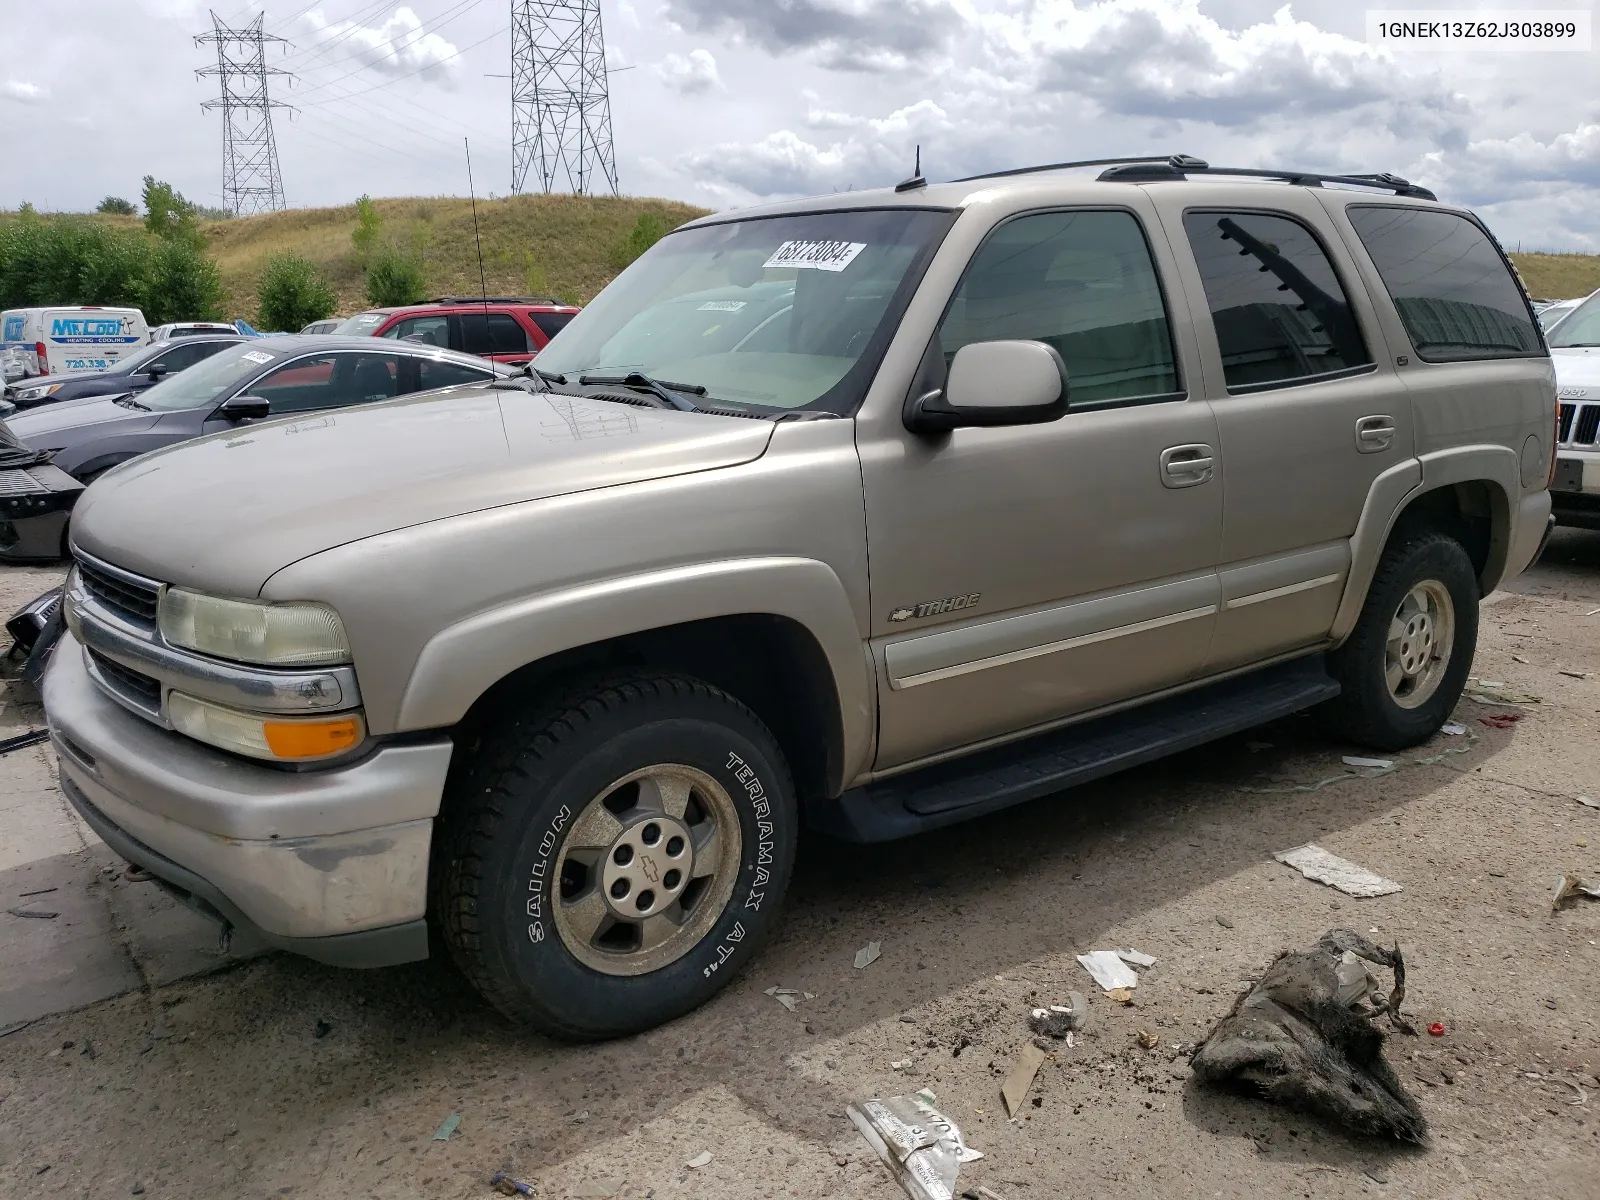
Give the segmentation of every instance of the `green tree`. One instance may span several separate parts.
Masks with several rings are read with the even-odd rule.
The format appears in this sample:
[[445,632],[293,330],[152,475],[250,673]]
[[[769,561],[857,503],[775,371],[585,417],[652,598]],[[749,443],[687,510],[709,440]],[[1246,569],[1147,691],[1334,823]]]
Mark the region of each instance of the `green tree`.
[[662,220],[654,214],[646,212],[640,215],[634,227],[612,251],[613,264],[620,269],[628,266],[648,250],[668,232]]
[[163,242],[152,248],[143,302],[139,305],[151,325],[184,320],[221,320],[224,316],[223,306],[225,295],[220,272],[215,262],[194,246],[183,242]]
[[257,287],[259,327],[266,331],[296,332],[305,325],[332,315],[337,308],[337,298],[330,284],[309,260],[289,253],[282,253],[269,258]]
[[136,206],[124,198],[108,194],[99,204],[96,211],[100,213],[127,216],[135,216],[137,212]]
[[381,215],[370,197],[364,194],[356,202],[357,228],[351,233],[351,240],[355,248],[358,264],[364,268],[368,266],[378,245],[383,223]]
[[366,269],[367,296],[370,303],[378,307],[400,306],[418,303],[426,298],[426,282],[419,255],[406,253],[391,244],[377,251]]
[[204,237],[199,228],[195,207],[169,184],[146,175],[143,182],[142,196],[146,211],[144,222],[147,232],[166,241],[186,243],[198,249],[204,246]]

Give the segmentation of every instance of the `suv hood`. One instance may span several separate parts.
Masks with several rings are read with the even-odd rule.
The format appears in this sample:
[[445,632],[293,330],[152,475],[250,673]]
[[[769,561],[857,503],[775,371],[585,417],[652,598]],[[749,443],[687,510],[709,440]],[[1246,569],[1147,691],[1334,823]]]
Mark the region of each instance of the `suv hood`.
[[[1600,400],[1600,347],[1552,347],[1551,353],[1558,389],[1562,394],[1561,399],[1575,398]],[[1587,391],[1587,396],[1573,396],[1567,393],[1570,388],[1579,388]]]
[[771,421],[639,408],[586,398],[473,387],[248,426],[147,454],[107,474],[86,491],[72,515],[72,538],[77,547],[129,570],[223,594],[254,597],[272,573],[301,558],[358,539],[486,508],[736,465],[762,456],[773,432]]

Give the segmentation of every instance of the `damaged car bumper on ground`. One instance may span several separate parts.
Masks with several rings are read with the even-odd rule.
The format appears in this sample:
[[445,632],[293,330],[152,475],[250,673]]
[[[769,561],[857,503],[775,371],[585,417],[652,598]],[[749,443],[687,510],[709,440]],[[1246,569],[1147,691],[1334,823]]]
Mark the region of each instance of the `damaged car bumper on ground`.
[[431,836],[452,748],[448,740],[381,746],[354,763],[321,770],[291,771],[247,762],[211,749],[125,709],[95,681],[83,646],[69,634],[62,637],[44,680],[43,692],[63,793],[100,837],[192,908],[274,946],[340,966],[383,966],[427,957],[425,902]]
[[65,534],[71,510],[84,490],[84,485],[60,469],[47,463],[0,469],[0,561],[54,560],[63,557]]

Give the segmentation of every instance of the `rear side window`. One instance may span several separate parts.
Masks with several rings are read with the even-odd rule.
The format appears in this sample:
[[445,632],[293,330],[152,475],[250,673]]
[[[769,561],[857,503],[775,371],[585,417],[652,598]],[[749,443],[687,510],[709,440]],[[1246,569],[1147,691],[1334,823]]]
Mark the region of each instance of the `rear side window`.
[[463,312],[460,317],[462,330],[463,349],[469,353],[484,355],[526,354],[530,348],[526,332],[513,316],[503,313],[477,313]]
[[1169,398],[1179,391],[1169,324],[1155,268],[1140,225],[1130,213],[1114,211],[1073,211],[1022,216],[999,226],[976,252],[941,324],[938,339],[948,365],[962,346],[977,342],[1012,339],[1043,341],[1055,348],[1066,364],[1072,405]]
[[544,333],[547,338],[552,338],[568,324],[576,314],[567,313],[535,312],[528,314],[536,326]]
[[489,371],[473,368],[456,362],[421,359],[418,363],[419,371],[418,390],[430,390],[463,384],[486,382],[494,377]]
[[1217,334],[1228,390],[1238,392],[1281,386],[1369,365],[1371,360],[1345,292],[1323,248],[1308,228],[1290,217],[1251,212],[1187,212],[1183,222],[1198,265]]
[[446,348],[450,347],[449,330],[449,319],[444,315],[431,315],[403,319],[382,333],[381,337],[414,341],[418,343]]
[[1427,361],[1460,361],[1544,354],[1540,338],[1525,298],[1497,247],[1476,223],[1455,213],[1389,206],[1351,206],[1347,214],[1391,296],[1419,357]]

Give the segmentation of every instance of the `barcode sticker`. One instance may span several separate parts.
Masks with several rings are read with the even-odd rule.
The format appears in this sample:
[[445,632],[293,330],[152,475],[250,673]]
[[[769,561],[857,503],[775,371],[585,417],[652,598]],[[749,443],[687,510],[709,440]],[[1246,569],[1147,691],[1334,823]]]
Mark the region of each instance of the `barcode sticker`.
[[739,312],[745,307],[747,302],[732,300],[715,300],[706,302],[699,306],[699,311],[734,312]]
[[247,361],[259,364],[265,364],[273,361],[274,355],[260,351],[248,351],[240,356],[243,361]]
[[843,272],[867,245],[833,240],[795,240],[783,243],[764,264],[764,268],[786,268],[813,269],[835,272]]

